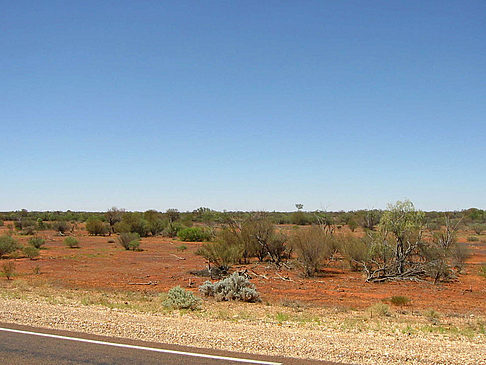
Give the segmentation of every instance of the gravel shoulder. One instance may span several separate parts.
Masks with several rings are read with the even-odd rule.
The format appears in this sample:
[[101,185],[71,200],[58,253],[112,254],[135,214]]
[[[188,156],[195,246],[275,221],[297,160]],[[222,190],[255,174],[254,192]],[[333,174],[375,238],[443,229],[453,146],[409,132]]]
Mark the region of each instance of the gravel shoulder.
[[[417,328],[428,328],[423,319],[413,321],[406,316],[396,315],[363,320],[370,315],[363,312],[351,313],[327,309],[295,309],[276,306],[228,303],[205,302],[203,309],[197,312],[159,311],[128,308],[119,308],[115,305],[83,304],[82,295],[101,295],[97,293],[79,293],[65,292],[54,298],[30,288],[21,295],[16,291],[14,296],[3,287],[0,291],[0,322],[74,331],[115,337],[268,355],[283,356],[362,364],[486,364],[486,336],[481,332],[464,332],[457,330],[464,319],[456,319],[459,323],[453,323],[454,318],[447,318],[448,326],[436,327],[456,330],[423,331]],[[468,323],[482,324],[483,319],[469,319]]]

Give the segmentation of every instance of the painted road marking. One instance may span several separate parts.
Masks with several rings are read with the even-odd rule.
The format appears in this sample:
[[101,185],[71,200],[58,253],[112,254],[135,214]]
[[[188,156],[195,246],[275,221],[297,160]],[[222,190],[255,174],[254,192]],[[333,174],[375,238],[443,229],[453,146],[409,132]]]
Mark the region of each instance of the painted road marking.
[[247,359],[241,358],[230,357],[188,352],[149,347],[125,344],[116,343],[94,340],[73,337],[58,335],[43,333],[20,330],[5,328],[0,327],[0,331],[44,337],[65,340],[87,343],[109,346],[125,348],[148,351],[188,356],[212,359],[254,364],[267,365],[282,365],[282,363]]

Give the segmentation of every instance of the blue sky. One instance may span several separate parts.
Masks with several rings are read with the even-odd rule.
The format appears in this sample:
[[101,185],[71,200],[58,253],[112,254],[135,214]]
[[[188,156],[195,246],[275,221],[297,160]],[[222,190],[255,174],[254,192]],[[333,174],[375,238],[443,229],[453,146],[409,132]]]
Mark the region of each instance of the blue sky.
[[133,210],[177,208],[184,211],[204,206],[220,210],[294,210],[294,203],[303,203],[305,209],[342,210],[385,207],[386,203],[409,198],[421,209],[486,208],[486,29],[484,1],[82,1],[0,1],[0,124],[2,136],[0,166],[0,210],[105,210],[113,205]]

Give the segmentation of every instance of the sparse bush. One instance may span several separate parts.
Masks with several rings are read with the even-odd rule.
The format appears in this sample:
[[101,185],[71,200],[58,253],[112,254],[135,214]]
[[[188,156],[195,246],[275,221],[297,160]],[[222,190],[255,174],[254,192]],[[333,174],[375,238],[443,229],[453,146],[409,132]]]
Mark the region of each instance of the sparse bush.
[[61,234],[63,234],[69,230],[71,229],[71,225],[68,222],[64,221],[57,221],[53,223],[51,225],[53,229]]
[[479,269],[478,275],[482,276],[482,277],[486,278],[486,264],[482,264]]
[[40,250],[34,246],[28,245],[29,246],[24,246],[22,249],[23,254],[28,258],[32,260],[40,255]]
[[86,229],[90,235],[105,235],[109,233],[110,229],[109,225],[103,222],[99,219],[94,217],[92,217],[87,220],[86,225]]
[[257,302],[261,301],[259,293],[256,290],[254,286],[248,279],[248,278],[236,272],[224,279],[215,283],[207,281],[200,286],[199,290],[203,295],[215,297],[216,300],[221,301],[229,301],[234,300],[246,302]]
[[390,307],[387,304],[380,302],[369,307],[368,310],[370,313],[371,317],[376,316],[382,317],[391,315],[390,311]]
[[196,255],[201,256],[207,260],[208,264],[209,270],[211,270],[211,264],[213,264],[219,269],[224,272],[226,271],[235,263],[242,257],[241,251],[241,247],[234,245],[228,245],[227,243],[220,241],[216,241],[218,242],[204,244],[196,251]]
[[358,238],[356,237],[348,236],[343,238],[340,248],[342,254],[344,258],[348,263],[352,271],[359,271],[362,267],[362,263],[368,261],[368,247],[363,239]]
[[209,241],[211,238],[211,233],[205,229],[204,229],[200,227],[192,227],[190,228],[185,228],[181,230],[177,234],[180,240],[188,242],[196,242]]
[[136,233],[131,233],[123,232],[125,233],[120,233],[120,234],[117,239],[119,244],[124,248],[127,250],[138,250],[140,244],[139,239],[140,241],[140,236]]
[[4,221],[2,220],[0,220],[0,227],[3,226],[4,226]]
[[308,225],[312,224],[315,220],[309,213],[298,210],[298,211],[292,213],[290,219],[292,224],[299,225]]
[[475,242],[479,241],[479,238],[476,236],[468,236],[467,239],[467,241],[471,242]]
[[187,228],[185,226],[178,222],[169,222],[166,227],[163,233],[165,236],[170,237],[172,238],[177,236],[179,232],[185,228]]
[[46,242],[45,240],[39,237],[33,237],[28,240],[29,245],[37,249],[43,248],[42,247]]
[[64,244],[70,248],[79,248],[79,242],[75,237],[69,236],[64,239]]
[[6,234],[0,236],[0,258],[5,255],[11,254],[12,253],[18,249],[19,249],[19,246],[16,240],[12,237]]
[[176,248],[178,252],[179,251],[184,251],[188,248],[187,247],[186,245],[181,245]]
[[423,314],[430,322],[434,324],[438,324],[440,319],[440,314],[433,309],[426,309]]
[[349,228],[352,232],[355,232],[356,228],[357,230],[358,224],[354,219],[350,219],[347,224]]
[[7,261],[9,262],[5,262],[2,266],[2,275],[6,277],[7,279],[8,280],[12,280],[11,279],[15,274],[16,266],[15,268],[15,263],[12,261]]
[[486,225],[484,224],[473,224],[471,227],[473,230],[477,235],[481,235],[482,232],[486,230]]
[[184,289],[179,286],[177,286],[169,290],[167,298],[163,303],[166,308],[175,309],[184,309],[195,310],[200,308],[201,304],[201,299],[197,297],[191,292]]
[[180,219],[180,212],[176,209],[167,209],[166,213],[167,217],[169,220],[169,222],[174,222]]
[[402,306],[407,305],[410,303],[410,299],[408,297],[404,296],[392,296],[390,299],[391,304],[398,306]]
[[332,241],[332,235],[326,232],[320,226],[314,226],[307,229],[302,229],[297,231],[291,239],[291,244],[298,257],[298,260],[302,267],[304,276],[308,277],[312,276],[319,271],[323,264],[323,260],[329,258],[331,254]]

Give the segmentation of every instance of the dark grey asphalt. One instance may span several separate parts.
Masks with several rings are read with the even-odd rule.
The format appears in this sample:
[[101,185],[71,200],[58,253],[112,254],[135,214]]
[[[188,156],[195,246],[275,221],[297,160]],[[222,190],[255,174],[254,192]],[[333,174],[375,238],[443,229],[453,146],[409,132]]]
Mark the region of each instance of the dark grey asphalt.
[[[0,361],[1,365],[46,364],[94,364],[98,365],[119,364],[161,364],[180,365],[184,364],[221,365],[226,364],[237,365],[243,365],[246,363],[234,361],[190,356],[186,355],[162,353],[138,349],[116,347],[107,345],[80,342],[64,339],[42,337],[34,335],[0,331]],[[63,331],[40,329],[30,327],[0,323],[0,328],[7,328],[25,331],[58,335],[113,343],[117,343],[154,348],[159,348],[176,351],[207,354],[211,355],[281,363],[287,365],[336,365],[335,363],[278,357],[272,357],[205,349],[139,341],[135,341]]]

